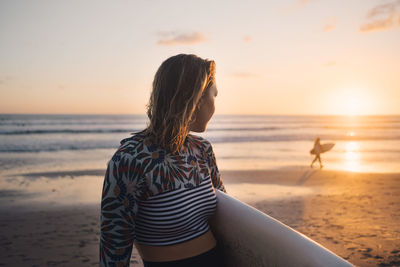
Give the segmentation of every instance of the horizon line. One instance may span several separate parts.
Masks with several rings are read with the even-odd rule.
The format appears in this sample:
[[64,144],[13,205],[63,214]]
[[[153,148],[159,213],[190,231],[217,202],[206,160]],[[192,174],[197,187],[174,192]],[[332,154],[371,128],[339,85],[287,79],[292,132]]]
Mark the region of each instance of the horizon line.
[[[311,114],[303,113],[299,114],[281,113],[274,113],[276,114],[270,113],[254,113],[256,114],[250,113],[219,113],[212,116],[331,116],[352,117],[375,116],[400,116],[400,113],[396,114],[396,113],[369,114],[332,114],[328,113],[320,114]],[[59,116],[65,115],[69,116],[73,115],[80,116],[91,116],[89,115],[106,116],[120,115],[127,116],[146,116],[146,113],[0,113],[0,117],[2,115],[61,115]]]

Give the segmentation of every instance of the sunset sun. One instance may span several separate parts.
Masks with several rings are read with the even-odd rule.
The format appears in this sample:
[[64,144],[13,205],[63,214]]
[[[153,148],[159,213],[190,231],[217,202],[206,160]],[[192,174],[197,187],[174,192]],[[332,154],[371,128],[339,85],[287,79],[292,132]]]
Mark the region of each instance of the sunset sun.
[[369,94],[367,90],[359,89],[347,88],[349,89],[343,89],[339,90],[332,95],[330,105],[334,111],[332,113],[340,115],[351,115],[349,116],[358,115],[366,115],[374,113],[373,103],[372,98]]

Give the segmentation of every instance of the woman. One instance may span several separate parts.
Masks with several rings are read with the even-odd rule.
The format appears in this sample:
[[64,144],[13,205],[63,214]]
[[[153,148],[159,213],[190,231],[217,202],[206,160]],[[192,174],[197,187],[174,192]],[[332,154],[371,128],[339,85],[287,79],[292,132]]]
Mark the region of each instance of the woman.
[[129,266],[133,242],[137,248],[142,258],[145,267],[160,266],[223,266],[221,259],[216,250],[216,241],[207,222],[216,209],[216,198],[214,188],[226,192],[219,173],[211,144],[203,138],[189,134],[189,131],[204,132],[215,110],[215,98],[217,94],[215,79],[215,61],[202,59],[194,55],[180,54],[169,58],[162,63],[155,75],[147,111],[149,121],[148,128],[121,141],[121,145],[109,161],[104,180],[101,208],[101,225],[100,260],[101,266]]

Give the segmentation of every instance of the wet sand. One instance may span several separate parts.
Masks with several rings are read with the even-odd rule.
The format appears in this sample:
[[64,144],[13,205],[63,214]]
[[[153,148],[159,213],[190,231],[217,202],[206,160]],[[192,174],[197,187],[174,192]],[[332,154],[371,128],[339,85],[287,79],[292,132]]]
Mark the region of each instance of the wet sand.
[[[41,209],[36,206],[34,211],[26,211],[20,212],[16,210],[3,212],[1,216],[0,226],[2,230],[0,240],[3,251],[0,261],[0,266],[99,266],[99,236],[100,232],[99,223],[99,208],[92,205],[80,206],[65,206],[61,208],[52,208],[44,207]],[[131,261],[131,266],[143,266],[137,252],[138,251],[134,251]]]
[[[228,192],[308,236],[357,266],[400,266],[400,174],[381,174],[355,173],[321,170],[312,170],[308,168],[286,168],[286,169],[262,171],[223,171],[222,176]],[[0,243],[3,250],[0,266],[98,266],[98,255],[100,203],[96,204],[46,205],[41,206],[36,203],[31,205],[24,201],[24,206],[13,205],[9,207],[2,202],[0,220]],[[0,200],[13,198],[30,197],[28,195],[2,190],[0,196]],[[131,260],[131,266],[143,266],[140,257],[134,249]],[[93,176],[96,182],[102,184],[102,177]],[[53,172],[51,176],[58,176]]]
[[311,238],[345,259],[358,266],[400,266],[400,174],[368,174],[332,171],[311,170],[304,168],[271,171],[224,172],[224,176],[229,183],[239,183],[252,181],[256,183],[264,182],[272,184],[313,188],[315,193],[301,196],[291,196],[287,194],[285,198],[260,201],[250,201],[251,205],[277,219]]

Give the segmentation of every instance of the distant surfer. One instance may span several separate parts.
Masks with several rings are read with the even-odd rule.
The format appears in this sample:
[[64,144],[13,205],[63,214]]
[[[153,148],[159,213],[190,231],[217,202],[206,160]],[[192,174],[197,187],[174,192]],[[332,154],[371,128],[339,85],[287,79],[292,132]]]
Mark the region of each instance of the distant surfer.
[[315,156],[310,166],[312,169],[314,164],[316,160],[318,160],[321,168],[323,167],[321,159],[320,154],[326,152],[330,150],[334,147],[335,144],[333,143],[320,144],[320,139],[319,137],[315,140],[313,149],[310,152],[310,154],[314,154]]
[[320,153],[321,155],[321,148],[320,139],[319,137],[315,140],[314,144],[314,148],[310,151],[311,154],[315,154],[315,157],[312,162],[310,166],[312,169],[313,167],[313,165],[317,159],[319,161],[320,167],[321,169],[323,166],[321,160]]

